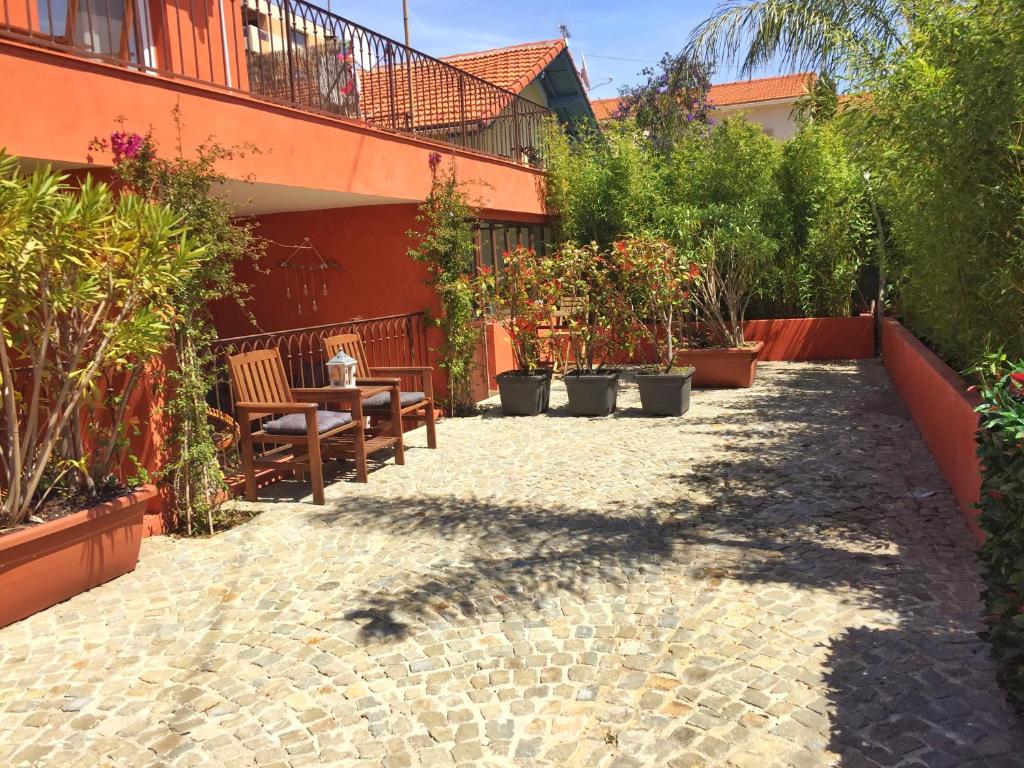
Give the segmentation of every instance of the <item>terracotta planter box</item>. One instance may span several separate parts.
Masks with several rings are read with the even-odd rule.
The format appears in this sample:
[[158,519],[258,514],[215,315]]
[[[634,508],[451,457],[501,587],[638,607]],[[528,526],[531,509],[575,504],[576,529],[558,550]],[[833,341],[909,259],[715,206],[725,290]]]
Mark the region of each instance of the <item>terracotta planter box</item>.
[[157,494],[155,486],[148,485],[133,493],[48,523],[33,526],[0,537],[0,627],[8,625],[131,571],[136,567],[143,533],[143,517],[147,503]]
[[759,341],[751,347],[720,349],[684,349],[676,359],[676,364],[682,366],[691,366],[696,369],[692,381],[692,386],[699,388],[748,388],[754,383],[759,355],[765,344]]

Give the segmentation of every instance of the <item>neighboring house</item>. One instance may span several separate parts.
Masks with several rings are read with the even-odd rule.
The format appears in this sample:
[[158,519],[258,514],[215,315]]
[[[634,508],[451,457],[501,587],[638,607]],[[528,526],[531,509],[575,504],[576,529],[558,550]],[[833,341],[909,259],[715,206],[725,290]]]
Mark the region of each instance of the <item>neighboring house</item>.
[[[87,170],[104,177],[110,156],[89,157],[89,142],[118,128],[151,133],[165,154],[173,154],[179,141],[187,153],[211,137],[225,146],[251,145],[259,151],[225,157],[220,167],[240,214],[253,215],[271,246],[260,270],[240,263],[237,278],[252,288],[246,312],[228,301],[213,307],[218,330],[224,337],[254,333],[248,311],[265,332],[389,315],[386,328],[413,327],[394,318],[440,309],[424,266],[408,259],[409,231],[418,228],[417,205],[429,194],[435,155],[441,154],[443,167],[455,167],[480,215],[479,260],[499,267],[502,253],[520,243],[543,249],[550,240],[540,167],[542,124],[553,116],[568,125],[595,118],[564,41],[545,41],[439,59],[422,53],[303,0],[242,0],[196,3],[192,0],[110,0],[101,4],[34,0],[0,4],[0,79],[9,108],[0,117],[1,144],[30,168],[48,162],[80,178]],[[420,350],[439,346],[434,327]],[[395,336],[397,346],[415,341]]]
[[[762,125],[766,134],[781,140],[789,139],[796,132],[796,124],[793,114],[794,105],[798,99],[807,94],[817,78],[813,73],[802,73],[793,75],[770,77],[713,85],[708,93],[708,101],[714,108],[714,117],[719,118],[741,114],[751,121]],[[592,101],[592,106],[599,122],[611,119],[620,104],[618,97]]]
[[574,62],[564,40],[559,39],[528,43],[471,53],[466,53],[443,57],[443,61],[553,111],[563,123],[571,125],[580,121],[594,121],[595,116]]

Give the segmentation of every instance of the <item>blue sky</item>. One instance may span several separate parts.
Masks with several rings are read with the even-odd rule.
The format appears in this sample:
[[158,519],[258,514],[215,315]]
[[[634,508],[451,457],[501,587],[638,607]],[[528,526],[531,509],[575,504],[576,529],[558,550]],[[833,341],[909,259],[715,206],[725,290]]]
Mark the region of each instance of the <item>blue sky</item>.
[[[612,83],[593,88],[592,99],[616,96],[619,85],[637,83],[639,71],[646,65],[656,63],[666,51],[678,52],[694,26],[709,15],[717,4],[717,0],[589,0],[517,0],[409,0],[411,46],[435,56],[478,50],[531,41],[558,38],[558,24],[566,24],[571,31],[570,48],[579,67],[581,51],[585,56],[593,86],[612,77]],[[353,21],[399,40],[403,39],[401,0],[330,0],[330,10]],[[723,69],[715,73],[714,82],[734,81],[734,70]],[[327,0],[314,0],[319,5],[327,8]]]

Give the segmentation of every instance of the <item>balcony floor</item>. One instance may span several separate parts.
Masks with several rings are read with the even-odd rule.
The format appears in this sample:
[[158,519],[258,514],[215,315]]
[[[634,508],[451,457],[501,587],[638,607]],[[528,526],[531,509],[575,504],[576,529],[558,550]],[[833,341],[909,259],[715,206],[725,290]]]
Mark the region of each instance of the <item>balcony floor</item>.
[[0,764],[95,765],[409,765],[820,766],[1019,766],[1024,736],[996,683],[988,647],[980,638],[980,582],[966,526],[880,363],[764,364],[753,390],[697,392],[684,419],[639,418],[635,389],[624,388],[616,417],[575,420],[556,410],[538,419],[501,418],[493,409],[478,418],[442,422],[439,451],[428,451],[422,430],[410,434],[406,466],[379,465],[363,487],[347,481],[330,484],[326,508],[299,502],[306,487],[286,481],[268,489],[259,519],[210,540],[148,539],[137,571],[0,632]]

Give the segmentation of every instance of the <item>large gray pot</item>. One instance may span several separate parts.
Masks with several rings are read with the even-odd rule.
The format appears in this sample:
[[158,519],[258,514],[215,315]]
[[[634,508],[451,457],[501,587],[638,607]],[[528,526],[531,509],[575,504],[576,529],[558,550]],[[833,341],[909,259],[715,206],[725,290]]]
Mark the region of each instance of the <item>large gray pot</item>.
[[503,414],[510,415],[535,416],[548,410],[550,396],[551,372],[547,371],[533,374],[524,374],[518,371],[509,371],[496,375]]
[[568,396],[570,414],[580,416],[605,416],[611,414],[616,408],[619,372],[579,374],[575,372],[566,374],[564,378]]
[[691,386],[694,369],[690,368],[680,373],[651,374],[637,373],[636,378],[639,389],[643,413],[650,415],[658,415],[681,416],[689,409],[690,403]]

